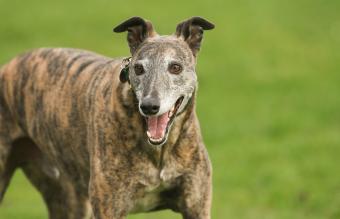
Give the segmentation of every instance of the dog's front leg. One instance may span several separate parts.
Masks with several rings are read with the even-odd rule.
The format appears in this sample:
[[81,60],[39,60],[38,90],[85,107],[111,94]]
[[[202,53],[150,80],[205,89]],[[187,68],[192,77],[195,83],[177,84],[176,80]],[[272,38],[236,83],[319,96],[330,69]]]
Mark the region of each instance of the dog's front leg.
[[[93,156],[91,159],[91,168],[89,188],[89,193],[92,209],[94,219],[123,219],[127,216],[131,202],[131,196],[132,186],[127,177],[128,168],[120,165],[122,162],[116,159],[122,155],[116,154],[113,157],[114,151],[109,152],[110,156],[104,153],[99,153],[102,148],[96,147],[97,150],[93,150]],[[114,148],[113,146],[108,148]]]
[[95,174],[97,175],[91,179],[89,190],[91,203],[92,206],[93,216],[96,219],[122,219],[126,217],[128,213],[129,205],[131,202],[129,193],[128,189],[128,185],[120,182],[116,179],[107,179],[115,177],[111,177],[99,176],[99,174]]
[[181,199],[182,201],[180,210],[184,219],[210,219],[211,197],[211,173],[202,172],[198,174],[189,174],[183,178],[183,182],[182,189],[183,193]]

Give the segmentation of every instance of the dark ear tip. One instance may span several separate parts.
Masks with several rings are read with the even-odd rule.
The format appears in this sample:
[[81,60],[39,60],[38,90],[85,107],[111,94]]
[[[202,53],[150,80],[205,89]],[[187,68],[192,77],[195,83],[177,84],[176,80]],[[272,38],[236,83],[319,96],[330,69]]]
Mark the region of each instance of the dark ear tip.
[[213,23],[209,23],[206,28],[205,30],[211,30],[215,28],[215,25]]
[[192,24],[201,26],[203,29],[204,30],[211,30],[215,28],[215,25],[207,20],[201,17],[197,16],[198,17],[193,17],[191,18],[192,22]]
[[145,23],[144,19],[140,17],[136,16],[134,17],[132,17],[120,24],[114,28],[113,27],[113,32],[118,33],[125,32],[129,26],[132,26],[141,24]]
[[121,32],[119,26],[117,26],[113,28],[113,32],[118,33],[122,32],[122,30]]

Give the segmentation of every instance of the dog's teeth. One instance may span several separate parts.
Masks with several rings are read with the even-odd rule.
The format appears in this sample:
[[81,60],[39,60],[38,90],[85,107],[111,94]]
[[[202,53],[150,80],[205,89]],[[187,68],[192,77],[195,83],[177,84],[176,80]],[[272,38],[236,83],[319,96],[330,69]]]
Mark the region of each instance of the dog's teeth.
[[171,111],[173,110],[169,111],[168,117],[171,118],[173,114],[173,111]]
[[150,137],[150,138],[153,142],[157,142],[157,143],[162,141],[164,139],[162,138],[155,139]]
[[156,142],[157,143],[162,141],[163,139],[164,138],[159,138],[155,139],[157,138],[152,138],[151,133],[148,131],[146,131],[146,133],[148,137],[152,142]]

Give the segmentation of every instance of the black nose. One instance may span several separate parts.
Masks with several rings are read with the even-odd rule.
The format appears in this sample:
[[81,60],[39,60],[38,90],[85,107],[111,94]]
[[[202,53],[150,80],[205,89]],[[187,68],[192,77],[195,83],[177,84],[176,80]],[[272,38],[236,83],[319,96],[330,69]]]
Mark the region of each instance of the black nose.
[[158,113],[160,106],[160,100],[159,102],[158,98],[148,97],[150,98],[145,98],[143,99],[141,104],[140,107],[142,111],[145,115],[153,115]]

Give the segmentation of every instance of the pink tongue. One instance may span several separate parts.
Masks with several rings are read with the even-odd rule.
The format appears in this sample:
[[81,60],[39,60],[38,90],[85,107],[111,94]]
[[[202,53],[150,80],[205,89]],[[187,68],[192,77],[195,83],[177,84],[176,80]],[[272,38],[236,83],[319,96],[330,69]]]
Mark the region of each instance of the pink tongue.
[[168,112],[165,113],[159,116],[152,117],[148,117],[147,121],[148,125],[148,130],[151,136],[151,138],[155,139],[159,139],[164,137],[168,121],[169,121],[168,114]]

